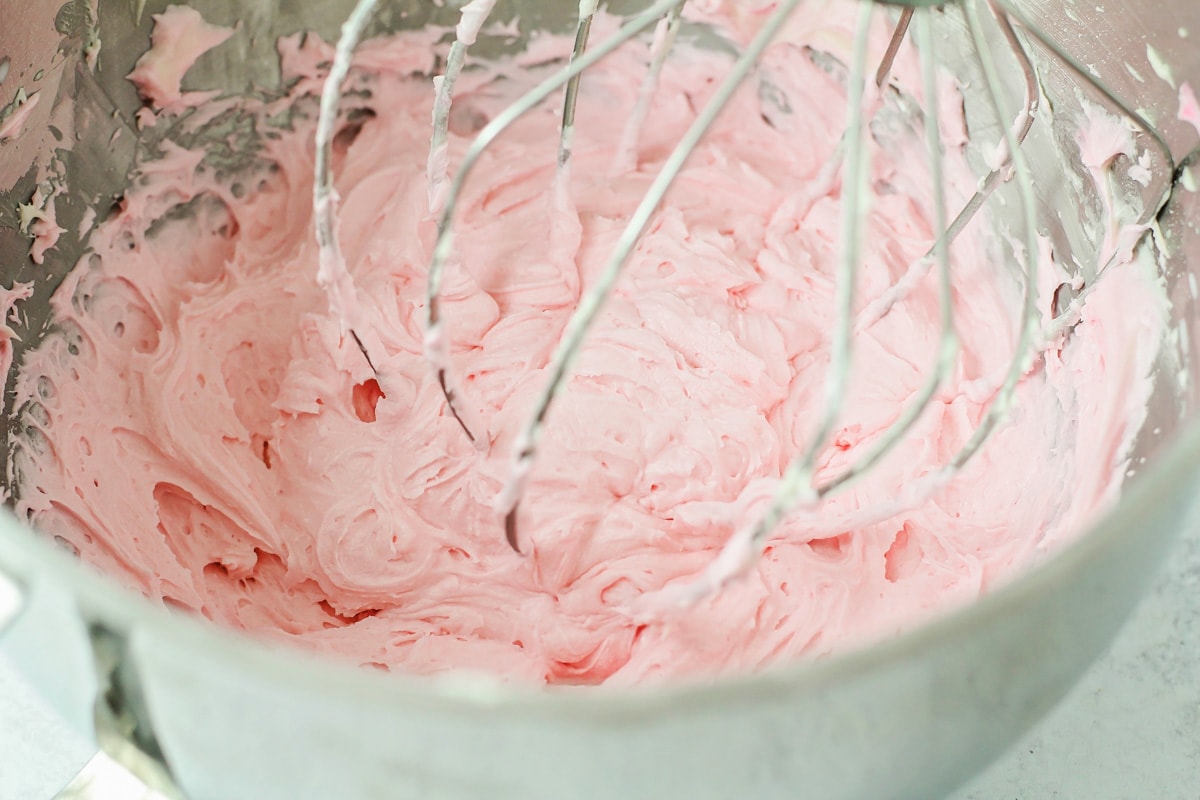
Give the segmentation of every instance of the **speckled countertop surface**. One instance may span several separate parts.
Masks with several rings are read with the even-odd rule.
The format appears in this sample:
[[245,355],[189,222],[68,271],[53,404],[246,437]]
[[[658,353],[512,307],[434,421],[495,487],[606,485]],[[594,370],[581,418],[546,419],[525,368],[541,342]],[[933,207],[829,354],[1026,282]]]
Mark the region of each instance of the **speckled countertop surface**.
[[1189,530],[1177,544],[1156,583],[1111,648],[1047,720],[1024,739],[1007,756],[951,799],[961,800],[1200,800],[1200,520],[1194,518]]
[[[1108,653],[1048,719],[989,770],[949,800],[1200,800],[1200,519],[1175,548],[1157,583]],[[0,800],[51,800],[92,755],[85,744],[48,713],[0,656]]]

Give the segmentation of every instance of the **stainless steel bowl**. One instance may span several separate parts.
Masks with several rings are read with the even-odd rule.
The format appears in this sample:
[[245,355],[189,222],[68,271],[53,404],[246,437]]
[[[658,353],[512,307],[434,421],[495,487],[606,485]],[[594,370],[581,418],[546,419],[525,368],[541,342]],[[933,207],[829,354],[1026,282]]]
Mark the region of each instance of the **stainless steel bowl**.
[[[467,678],[418,679],[367,672],[298,652],[268,648],[234,633],[167,612],[81,566],[8,514],[0,518],[0,642],[65,717],[146,780],[196,800],[329,798],[724,797],[816,797],[825,800],[922,800],[942,796],[986,764],[1053,705],[1103,649],[1148,583],[1167,545],[1184,524],[1200,478],[1200,431],[1197,388],[1164,374],[1134,457],[1147,459],[1113,512],[1047,563],[972,605],[889,641],[836,657],[708,683],[622,690],[603,688],[538,690]],[[123,77],[148,45],[152,14],[166,5],[159,0],[98,0],[98,32],[103,45],[95,73],[79,56],[92,32],[87,0],[55,5],[0,0],[0,58],[9,58],[0,103],[7,103],[18,87],[43,93],[25,135],[0,145],[0,263],[5,281],[35,280],[17,356],[47,329],[49,295],[87,247],[74,233],[87,207],[106,210],[125,188],[138,134],[130,120],[140,101]],[[1200,80],[1200,48],[1188,47],[1180,29],[1200,34],[1200,7],[1188,1],[1110,0],[1102,10],[1029,1],[1013,4],[1154,123],[1176,162],[1184,165],[1197,135],[1175,119],[1175,92],[1147,62],[1148,43],[1173,68],[1174,78]],[[312,29],[332,40],[351,3],[292,0],[197,0],[194,4],[210,22],[241,25],[231,42],[200,59],[187,85],[235,92],[278,80],[273,44],[278,35]],[[1160,219],[1172,248],[1162,263],[1190,375],[1200,374],[1200,357],[1189,280],[1200,276],[1200,239],[1189,223],[1200,211],[1196,193],[1178,191]],[[43,266],[32,265],[14,210],[34,192],[38,165],[57,158],[70,191],[60,200],[59,219],[68,232]],[[1071,246],[1087,248],[1065,182],[1044,181],[1039,188],[1047,220],[1058,220]],[[380,14],[379,31],[451,20],[453,13],[421,0],[399,0]],[[510,4],[525,29],[564,26],[575,4],[527,1]],[[1043,51],[1044,85],[1063,121],[1070,119],[1075,83],[1069,71]],[[6,393],[6,443],[22,417]]]

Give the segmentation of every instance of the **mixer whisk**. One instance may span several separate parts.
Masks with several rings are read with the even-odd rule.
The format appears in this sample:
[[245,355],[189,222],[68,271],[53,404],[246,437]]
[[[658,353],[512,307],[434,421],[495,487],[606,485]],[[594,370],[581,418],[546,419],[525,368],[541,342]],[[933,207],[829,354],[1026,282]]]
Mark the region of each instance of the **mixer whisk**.
[[[840,143],[817,181],[842,186],[835,300],[836,309],[823,402],[807,443],[788,465],[765,511],[749,525],[735,532],[703,574],[665,598],[670,604],[695,603],[753,566],[777,525],[790,513],[815,514],[820,501],[865,476],[908,434],[954,368],[958,352],[950,246],[1000,185],[1011,182],[1017,196],[1019,241],[1014,246],[1021,299],[1011,358],[974,430],[956,453],[889,503],[846,513],[838,522],[847,529],[879,521],[930,498],[975,455],[1008,413],[1018,383],[1036,355],[1077,320],[1090,285],[1058,309],[1045,330],[1037,312],[1038,225],[1033,178],[1022,148],[1040,109],[1040,88],[1028,44],[1035,41],[1146,136],[1170,165],[1170,153],[1156,131],[1020,13],[1010,0],[962,0],[958,3],[982,78],[981,93],[996,119],[1002,119],[1002,85],[995,46],[983,27],[980,5],[990,14],[1007,51],[1020,67],[1024,97],[1019,111],[1003,131],[995,164],[953,218],[949,216],[943,176],[938,84],[939,44],[934,28],[938,4],[923,0],[860,0],[846,78],[847,112]],[[570,203],[567,187],[581,80],[590,67],[629,40],[655,26],[647,72],[617,152],[616,170],[632,166],[641,129],[651,117],[657,81],[682,23],[686,0],[657,0],[626,20],[615,34],[589,48],[597,0],[580,0],[574,47],[565,65],[484,126],[450,180],[446,142],[455,81],[496,0],[471,0],[465,4],[443,74],[437,78],[428,173],[430,215],[437,220],[437,236],[427,278],[424,349],[452,415],[476,446],[485,450],[489,442],[485,425],[469,417],[452,367],[440,300],[442,277],[454,254],[454,214],[466,181],[490,144],[520,117],[565,88],[554,191],[555,203]],[[889,289],[856,310],[856,275],[861,261],[869,165],[868,112],[888,90],[893,62],[910,34],[915,41],[920,65],[925,144],[932,187],[933,244]],[[520,550],[519,512],[548,415],[571,375],[573,363],[624,266],[687,160],[787,22],[804,11],[805,0],[778,0],[657,173],[591,287],[581,297],[546,370],[548,379],[514,445],[509,477],[496,502],[511,547]],[[819,478],[817,464],[829,445],[846,398],[855,339],[885,317],[932,269],[936,276],[940,338],[924,380],[893,421],[854,462],[836,474]],[[360,0],[344,27],[322,97],[318,126],[314,209],[320,252],[320,281],[329,293],[331,308],[374,369],[371,353],[379,344],[364,327],[337,243],[331,153],[340,90],[353,52],[378,0]],[[897,16],[891,41],[878,63],[868,64],[868,35],[880,12]],[[1148,204],[1138,224],[1147,227],[1169,196],[1169,181],[1157,201]]]

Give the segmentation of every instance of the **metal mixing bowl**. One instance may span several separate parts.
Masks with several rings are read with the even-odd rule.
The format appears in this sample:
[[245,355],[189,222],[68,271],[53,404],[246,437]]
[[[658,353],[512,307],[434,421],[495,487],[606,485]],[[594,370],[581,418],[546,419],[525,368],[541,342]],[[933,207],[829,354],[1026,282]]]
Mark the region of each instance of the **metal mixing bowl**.
[[[897,638],[817,663],[799,664],[717,682],[637,689],[505,687],[484,678],[417,679],[367,672],[295,651],[274,649],[152,604],[86,569],[8,515],[0,517],[0,643],[67,719],[146,780],[196,800],[344,798],[811,797],[827,800],[927,800],[944,795],[995,757],[1053,705],[1103,649],[1148,583],[1168,544],[1185,523],[1200,476],[1200,406],[1194,381],[1180,387],[1176,373],[1162,375],[1134,460],[1145,459],[1116,509],[1047,563],[974,604]],[[90,32],[87,0],[57,5],[0,0],[0,57],[9,59],[0,102],[7,103],[18,87],[43,94],[24,136],[0,144],[0,263],[5,287],[15,280],[36,281],[16,349],[35,344],[47,325],[49,295],[87,247],[75,233],[87,207],[105,211],[124,189],[138,134],[131,122],[140,102],[124,77],[148,44],[152,17],[166,2],[98,0],[100,55],[95,73],[80,62]],[[1029,1],[1014,4],[1153,122],[1178,163],[1185,163],[1196,134],[1175,119],[1175,93],[1146,60],[1149,42],[1181,79],[1200,79],[1200,48],[1187,48],[1181,30],[1200,32],[1200,7],[1188,1],[1110,0],[1103,10]],[[200,59],[186,85],[237,92],[278,80],[273,42],[281,34],[313,29],[331,41],[352,3],[295,0],[198,0],[192,4],[215,24],[241,24],[234,39]],[[1195,193],[1178,191],[1160,219],[1172,249],[1162,263],[1187,374],[1200,374],[1189,278],[1200,277],[1200,241],[1187,222],[1200,212]],[[69,190],[59,201],[59,221],[68,231],[43,266],[31,264],[15,211],[35,190],[36,165],[58,158]],[[1044,181],[1039,187],[1047,233],[1080,252],[1088,248],[1066,182]],[[375,27],[381,31],[454,18],[425,0],[399,0],[386,6]],[[500,6],[519,15],[523,29],[564,27],[576,4],[527,1]],[[1075,79],[1043,50],[1044,86],[1065,126],[1070,121]],[[23,422],[7,393],[5,442]],[[1031,157],[1050,163],[1050,139],[1031,145]]]

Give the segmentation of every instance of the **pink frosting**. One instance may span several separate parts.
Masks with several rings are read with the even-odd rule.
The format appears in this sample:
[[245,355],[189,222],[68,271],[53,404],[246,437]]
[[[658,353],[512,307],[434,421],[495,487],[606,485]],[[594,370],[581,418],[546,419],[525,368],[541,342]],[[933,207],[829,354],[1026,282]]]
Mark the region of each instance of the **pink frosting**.
[[66,232],[58,223],[55,198],[51,197],[46,200],[43,210],[28,228],[33,235],[34,240],[30,250],[30,258],[36,264],[40,265],[44,263],[46,253],[56,246],[61,235]]
[[41,98],[41,92],[34,92],[26,97],[15,99],[11,105],[11,113],[0,125],[0,143],[16,138],[22,134],[29,119]]
[[[782,525],[750,576],[689,610],[645,620],[627,612],[641,595],[696,575],[773,490],[787,461],[805,446],[822,401],[832,319],[840,184],[809,192],[843,129],[844,88],[790,40],[771,48],[760,74],[773,91],[748,85],[689,163],[643,239],[550,418],[522,512],[524,558],[509,550],[493,501],[506,476],[512,440],[546,379],[544,367],[568,317],[664,158],[724,72],[724,60],[683,47],[667,64],[633,170],[611,172],[624,125],[635,104],[647,50],[626,48],[587,75],[572,166],[574,258],[549,253],[557,119],[552,103],[525,118],[485,155],[457,213],[457,253],[444,286],[446,331],[470,411],[487,422],[491,448],[477,452],[451,417],[422,357],[423,290],[433,234],[424,168],[433,91],[411,68],[428,57],[424,37],[402,37],[364,50],[371,98],[349,100],[375,113],[337,141],[342,246],[374,337],[379,381],[337,324],[319,287],[310,205],[316,64],[332,52],[313,38],[284,58],[300,81],[295,131],[264,142],[273,170],[235,190],[199,167],[201,154],[168,147],[92,237],[93,249],[53,298],[61,329],[24,360],[15,388],[30,423],[13,460],[20,512],[90,562],[153,598],[270,639],[289,640],[363,664],[417,673],[476,668],[516,680],[588,683],[724,673],[822,654],[911,626],[937,611],[972,600],[1074,535],[1116,497],[1131,440],[1141,425],[1165,315],[1164,294],[1143,259],[1112,265],[1088,296],[1079,325],[1031,360],[1010,420],[952,483],[928,501],[867,526],[841,527],[856,511],[889,501],[949,460],[976,426],[1013,353],[1017,290],[974,224],[953,249],[961,355],[949,381],[899,448],[853,489]],[[938,334],[936,285],[931,275],[857,338],[849,399],[818,469],[831,475],[858,457],[897,415],[932,366]],[[860,307],[884,292],[931,244],[927,170],[919,138],[899,136],[885,148],[873,145],[872,197],[860,275]],[[452,170],[477,127],[543,74],[532,68],[499,82],[488,69],[461,78],[449,145]],[[1044,251],[1038,264],[1042,314],[1065,276]],[[975,186],[953,141],[947,156],[957,203]],[[826,41],[847,39],[835,18],[819,31]]]
[[137,62],[127,77],[137,87],[140,94],[154,109],[178,112],[211,98],[214,93],[204,92],[183,92],[181,86],[184,76],[200,56],[222,43],[234,34],[234,30],[213,25],[204,21],[199,12],[189,6],[171,5],[160,14],[154,15],[155,24],[152,35],[152,47]]
[[13,364],[13,341],[16,337],[9,325],[18,321],[18,304],[32,296],[33,290],[33,283],[14,282],[10,288],[0,287],[0,371],[7,378]]
[[1180,85],[1179,94],[1179,100],[1178,119],[1191,125],[1200,135],[1200,105],[1190,84],[1185,82]]

